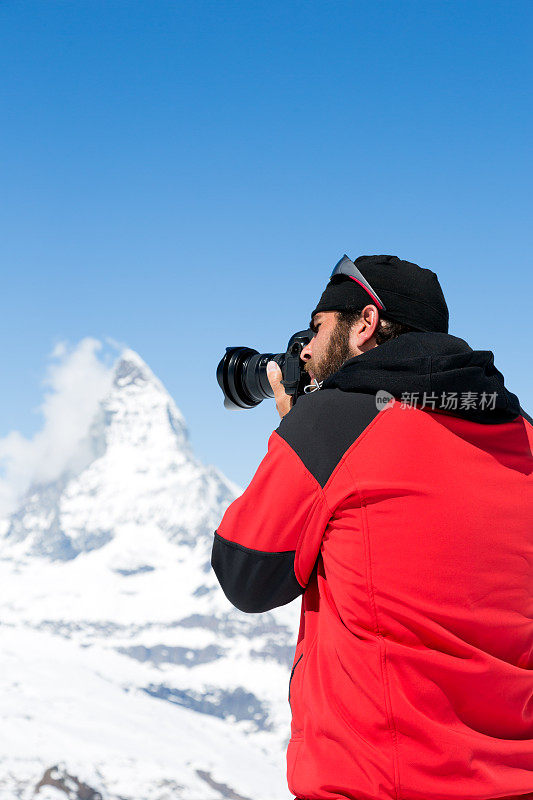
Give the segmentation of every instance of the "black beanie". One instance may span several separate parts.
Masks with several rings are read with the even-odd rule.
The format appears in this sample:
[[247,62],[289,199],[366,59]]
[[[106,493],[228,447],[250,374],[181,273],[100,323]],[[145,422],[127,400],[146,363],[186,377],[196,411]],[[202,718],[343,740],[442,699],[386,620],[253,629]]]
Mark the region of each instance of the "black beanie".
[[[384,318],[409,325],[416,330],[448,333],[449,312],[437,275],[430,270],[390,255],[359,256],[354,263],[385,305]],[[375,304],[372,298],[355,280],[343,275],[336,275],[329,282],[311,316],[324,311],[341,311],[362,310],[367,304]]]

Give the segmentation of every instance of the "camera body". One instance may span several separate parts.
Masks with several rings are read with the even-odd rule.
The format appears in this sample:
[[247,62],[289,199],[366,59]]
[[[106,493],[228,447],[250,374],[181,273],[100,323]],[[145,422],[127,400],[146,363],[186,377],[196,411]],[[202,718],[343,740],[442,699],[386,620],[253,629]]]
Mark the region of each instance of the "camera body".
[[300,355],[303,349],[314,337],[314,333],[309,329],[295,333],[291,336],[285,353],[275,354],[270,353],[262,354],[255,350],[245,347],[228,347],[217,368],[217,380],[224,396],[224,406],[228,409],[247,409],[255,407],[263,400],[274,396],[266,372],[266,366],[269,361],[275,361],[280,366],[282,373],[282,383],[287,394],[293,397],[294,404],[309,383],[309,377],[305,370]]

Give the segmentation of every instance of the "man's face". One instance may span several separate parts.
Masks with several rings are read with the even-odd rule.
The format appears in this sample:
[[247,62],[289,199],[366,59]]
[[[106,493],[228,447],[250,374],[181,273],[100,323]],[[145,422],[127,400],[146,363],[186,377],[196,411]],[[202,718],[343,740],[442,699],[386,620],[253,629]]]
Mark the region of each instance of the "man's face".
[[357,353],[351,352],[350,343],[350,329],[339,319],[336,311],[320,312],[313,317],[312,328],[316,334],[309,344],[302,350],[301,357],[305,364],[305,368],[312,380],[315,379],[320,383],[330,375],[338,371],[345,361]]

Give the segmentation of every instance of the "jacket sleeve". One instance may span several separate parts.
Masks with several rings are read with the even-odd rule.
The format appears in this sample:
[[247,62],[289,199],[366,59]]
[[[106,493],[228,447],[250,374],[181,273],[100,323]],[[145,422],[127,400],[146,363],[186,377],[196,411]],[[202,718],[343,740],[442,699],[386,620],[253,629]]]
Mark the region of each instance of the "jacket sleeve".
[[211,563],[225,595],[234,606],[244,612],[263,612],[290,602],[304,591],[315,563],[324,531],[330,516],[321,486],[304,465],[300,458],[287,441],[275,430],[270,436],[267,452],[245,492],[229,506],[215,534]]

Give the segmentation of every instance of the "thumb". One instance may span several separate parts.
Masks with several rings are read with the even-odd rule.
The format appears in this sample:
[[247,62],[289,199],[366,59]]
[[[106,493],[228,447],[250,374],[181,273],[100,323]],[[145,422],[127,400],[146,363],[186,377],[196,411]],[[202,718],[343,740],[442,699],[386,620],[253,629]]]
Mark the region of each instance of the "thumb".
[[278,364],[274,361],[269,361],[267,364],[267,376],[273,392],[276,405],[281,418],[290,410],[292,403],[292,398],[286,394],[285,389],[281,383],[282,377],[282,371]]
[[281,383],[282,377],[282,371],[277,362],[271,360],[267,364],[267,376],[272,389],[277,400],[277,398],[280,393],[284,393],[284,388]]

